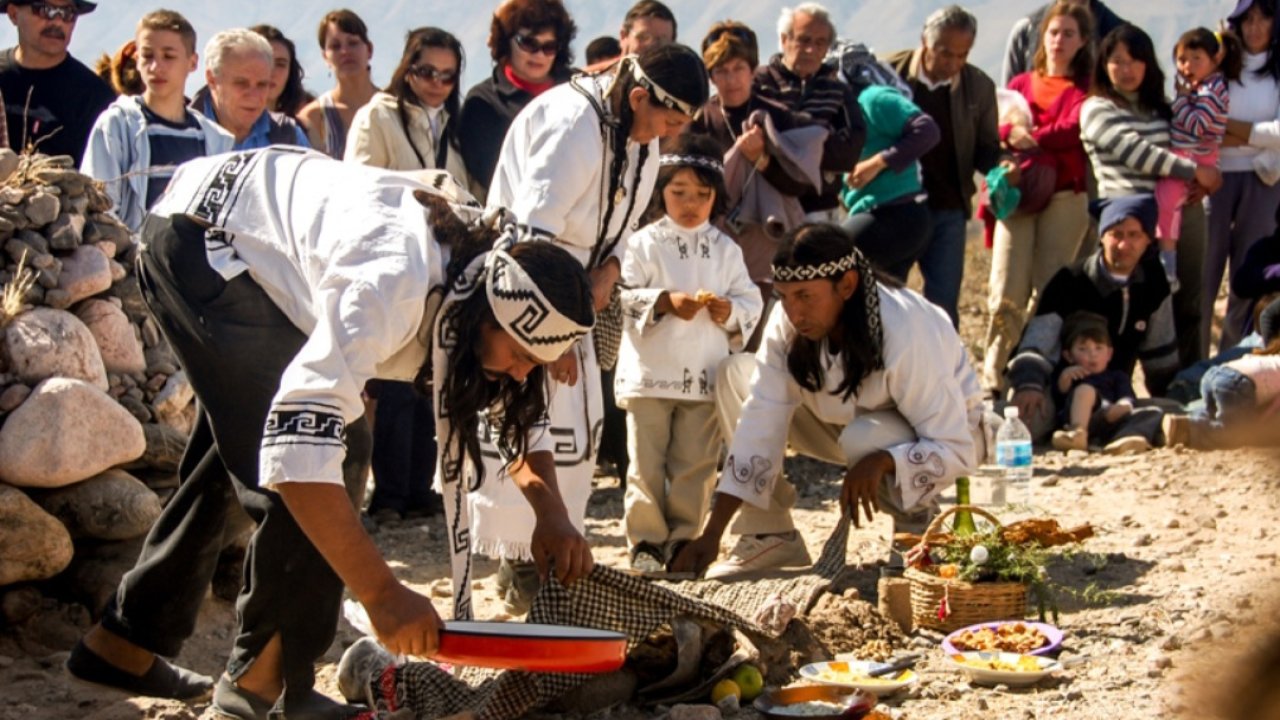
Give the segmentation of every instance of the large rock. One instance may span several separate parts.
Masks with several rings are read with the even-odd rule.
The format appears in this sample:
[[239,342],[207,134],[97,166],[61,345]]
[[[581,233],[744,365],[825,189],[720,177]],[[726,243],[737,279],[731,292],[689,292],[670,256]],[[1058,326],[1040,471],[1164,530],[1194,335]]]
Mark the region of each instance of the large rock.
[[104,540],[121,540],[130,539],[146,533],[158,517],[162,508],[159,497],[138,479],[123,471],[113,469],[78,483],[45,494],[37,500],[45,510],[64,523],[73,538],[87,537]]
[[54,221],[59,215],[60,205],[58,197],[45,191],[37,191],[29,196],[26,200],[24,212],[33,227],[42,227]]
[[108,388],[106,370],[93,334],[76,316],[68,312],[51,308],[36,308],[18,316],[4,331],[0,344],[10,361],[10,371],[25,383],[34,383],[53,377],[63,377],[84,380],[104,390]]
[[76,315],[88,328],[93,336],[100,351],[103,364],[107,373],[128,374],[143,372],[146,366],[142,344],[128,318],[120,307],[106,300],[92,299],[81,304],[76,311]]
[[[133,539],[117,542],[103,542],[83,541],[78,544],[75,555],[69,567],[58,578],[56,585],[60,592],[81,602],[94,617],[100,617],[119,585],[121,578],[136,564],[146,537],[140,536]],[[135,719],[153,718],[148,714]]]
[[21,487],[55,488],[65,486],[96,475],[110,468],[140,457],[145,452],[146,442],[141,424],[105,392],[84,381],[65,378],[53,378],[40,383],[25,402],[10,414],[0,430],[0,480]]
[[85,219],[83,215],[75,215],[64,213],[56,218],[46,230],[50,247],[60,250],[70,250],[78,246],[81,242],[83,232],[85,225]]
[[42,509],[22,492],[0,483],[0,549],[0,586],[21,582],[47,579],[57,574],[67,567],[73,557],[72,537],[61,523]]
[[70,255],[62,260],[62,270],[59,276],[59,288],[69,293],[73,303],[109,289],[112,284],[112,275],[109,258],[95,246],[85,245],[76,248]]

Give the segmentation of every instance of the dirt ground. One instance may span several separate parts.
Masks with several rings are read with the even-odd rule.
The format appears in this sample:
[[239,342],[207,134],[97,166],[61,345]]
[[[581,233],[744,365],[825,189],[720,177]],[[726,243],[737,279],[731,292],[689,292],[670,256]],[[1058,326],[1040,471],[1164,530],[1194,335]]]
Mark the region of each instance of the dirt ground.
[[[1037,455],[1029,505],[1069,526],[1090,521],[1099,532],[1085,547],[1094,555],[1053,566],[1051,578],[1077,591],[1063,600],[1059,625],[1066,633],[1063,657],[1088,659],[1028,689],[981,688],[945,667],[936,636],[918,633],[908,641],[911,648],[925,653],[918,685],[884,702],[892,717],[928,720],[979,718],[1123,718],[1212,717],[1224,701],[1213,693],[1238,674],[1236,662],[1253,647],[1277,639],[1275,604],[1280,598],[1280,451],[1197,452],[1164,447],[1142,456],[1118,458],[1046,451]],[[47,600],[39,613],[21,627],[0,629],[0,719],[57,718],[96,720],[187,720],[200,716],[204,706],[139,698],[72,682],[61,666],[67,651],[91,620],[84,607]],[[443,611],[448,605],[447,565],[439,518],[385,525],[375,538],[394,569],[409,585],[432,596]],[[788,464],[802,492],[796,518],[814,555],[837,522],[838,475],[831,468],[805,462]],[[210,595],[195,632],[177,662],[212,675],[221,671],[234,627],[234,607]],[[614,478],[598,478],[586,525],[598,563],[625,565],[621,490]],[[849,545],[853,583],[863,597],[874,602],[879,561],[884,559],[890,524],[884,520],[856,532]],[[961,308],[963,338],[972,350],[980,346],[985,320],[986,252],[973,247]],[[500,617],[500,607],[494,600],[496,562],[482,561],[477,564],[475,597],[479,617]],[[321,688],[335,696],[334,664],[357,633],[344,624],[320,671]],[[595,717],[634,718],[662,716],[662,708],[614,708]],[[976,501],[988,497],[991,475],[980,473],[974,480]],[[1004,521],[1029,515],[1029,508],[992,508]],[[752,720],[757,714],[746,709],[736,717]]]

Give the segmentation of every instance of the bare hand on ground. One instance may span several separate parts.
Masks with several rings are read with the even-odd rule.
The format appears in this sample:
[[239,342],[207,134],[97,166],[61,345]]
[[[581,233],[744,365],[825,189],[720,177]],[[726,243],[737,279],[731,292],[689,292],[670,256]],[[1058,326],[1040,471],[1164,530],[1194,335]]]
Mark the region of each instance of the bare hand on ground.
[[670,565],[671,572],[677,573],[692,572],[700,575],[717,559],[719,552],[719,539],[704,534],[687,543],[673,559]]
[[864,457],[852,466],[845,474],[841,494],[842,507],[847,509],[855,527],[861,527],[859,510],[864,511],[868,522],[874,520],[874,514],[880,510],[878,503],[878,488],[886,474],[893,471],[894,464],[891,455],[883,451],[877,451]]

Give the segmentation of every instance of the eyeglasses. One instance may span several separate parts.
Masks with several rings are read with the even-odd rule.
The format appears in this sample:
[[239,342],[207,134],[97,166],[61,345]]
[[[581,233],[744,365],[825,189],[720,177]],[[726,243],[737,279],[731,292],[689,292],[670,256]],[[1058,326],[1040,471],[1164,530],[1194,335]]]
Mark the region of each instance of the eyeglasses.
[[513,40],[517,47],[529,54],[535,54],[540,53],[547,56],[555,56],[559,51],[560,46],[558,40],[551,40],[539,43],[533,36],[525,34],[517,34],[513,36]]
[[748,28],[731,26],[713,30],[703,39],[701,48],[705,52],[709,47],[720,39],[723,35],[727,34],[738,39],[750,47],[755,47],[756,41],[753,33]]
[[74,5],[64,6],[57,6],[42,2],[32,2],[29,6],[33,13],[45,20],[61,20],[68,23],[74,23],[79,15],[78,10]]
[[433,81],[447,85],[453,84],[457,79],[459,73],[455,70],[441,70],[425,64],[411,67],[408,72],[425,81]]

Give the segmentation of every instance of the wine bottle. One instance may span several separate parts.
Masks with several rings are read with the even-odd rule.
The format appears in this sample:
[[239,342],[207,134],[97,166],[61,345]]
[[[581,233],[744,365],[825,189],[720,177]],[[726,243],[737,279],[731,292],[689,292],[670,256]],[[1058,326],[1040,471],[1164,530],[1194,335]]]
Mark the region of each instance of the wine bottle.
[[[969,535],[978,532],[971,512],[966,509],[955,512],[952,525],[953,531],[957,536]],[[958,477],[955,482],[956,492],[956,506],[970,506],[970,479],[966,477]]]

